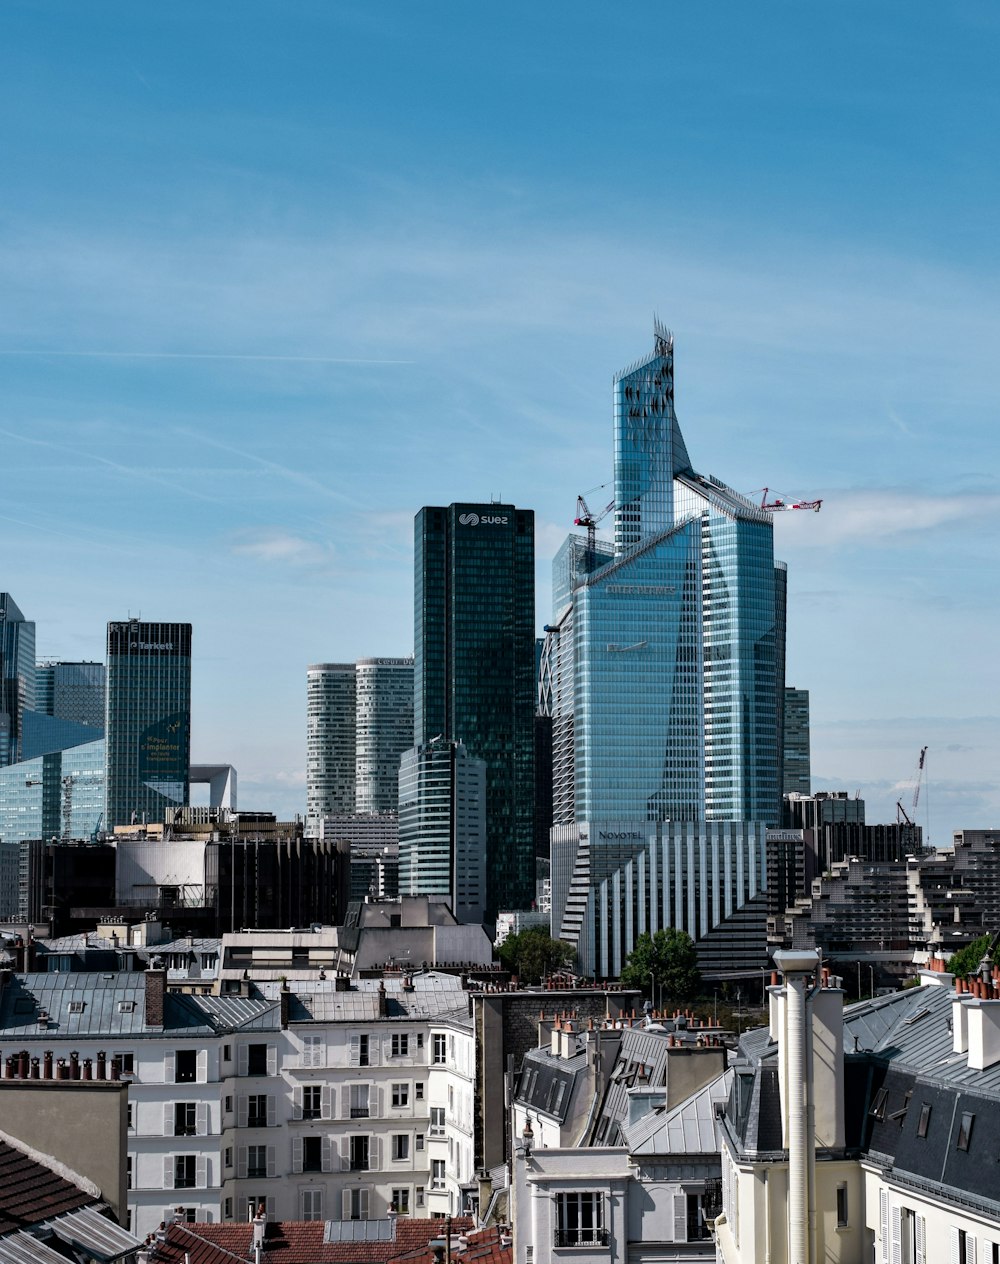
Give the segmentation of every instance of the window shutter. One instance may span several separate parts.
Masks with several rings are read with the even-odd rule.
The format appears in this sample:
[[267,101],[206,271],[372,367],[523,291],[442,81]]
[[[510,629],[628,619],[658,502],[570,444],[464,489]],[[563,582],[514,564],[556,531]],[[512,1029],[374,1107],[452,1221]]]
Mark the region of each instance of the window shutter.
[[370,1170],[377,1171],[381,1171],[381,1138],[377,1136],[373,1136],[370,1140],[369,1145],[369,1166]]
[[276,1147],[269,1144],[266,1148],[266,1170],[268,1179],[274,1177],[276,1173]]
[[269,1219],[273,1219],[275,1212],[275,1199],[272,1195],[265,1198],[265,1210]]
[[346,1119],[350,1119],[350,1088],[346,1086],[342,1088],[340,1096],[341,1102],[340,1118]]
[[359,1065],[360,1057],[360,1035],[351,1035],[350,1040],[350,1061],[351,1065],[355,1066]]
[[197,1055],[197,1082],[204,1083],[208,1081],[208,1053],[207,1049],[201,1049]]
[[246,1076],[248,1073],[248,1047],[243,1045],[238,1048],[238,1076]]
[[327,1120],[331,1118],[333,1113],[332,1104],[332,1090],[330,1084],[323,1084],[321,1087],[321,1118]]
[[916,1257],[915,1264],[926,1264],[926,1222],[923,1216],[917,1215],[915,1218],[915,1237]]
[[351,1217],[351,1191],[346,1189],[342,1192],[342,1218],[348,1221]]
[[206,1156],[199,1155],[196,1160],[196,1186],[201,1189],[207,1188],[208,1183],[208,1160]]
[[889,1230],[888,1197],[887,1191],[883,1187],[879,1193],[880,1203],[881,1264],[888,1264],[889,1252]]
[[327,1055],[325,1041],[319,1038],[314,1044],[313,1053],[313,1065],[317,1067],[325,1067]]
[[293,1089],[293,1101],[292,1116],[293,1120],[301,1120],[303,1116],[303,1090],[301,1086],[295,1086]]
[[976,1264],[977,1257],[976,1242],[976,1238],[970,1233],[966,1233],[966,1264]]
[[245,1095],[239,1095],[237,1099],[237,1125],[240,1129],[248,1127],[248,1097]]
[[364,1219],[368,1219],[369,1215],[369,1188],[363,1187],[359,1190],[360,1200],[360,1218]]
[[891,1222],[891,1264],[902,1264],[902,1214],[899,1205],[893,1205],[890,1210]]
[[323,1137],[321,1140],[321,1171],[328,1174],[332,1169],[332,1145],[330,1137]]
[[174,1155],[168,1155],[164,1157],[163,1186],[166,1189],[173,1188],[174,1180],[174,1172],[173,1168],[174,1160]]
[[276,1099],[274,1095],[268,1095],[267,1098],[266,1110],[267,1126],[272,1127],[276,1126]]
[[209,1130],[209,1111],[208,1104],[203,1102],[199,1102],[196,1107],[196,1129],[197,1135],[204,1136],[208,1134]]
[[373,1086],[370,1090],[371,1116],[375,1118],[381,1118],[384,1112],[383,1099],[383,1088]]
[[270,1044],[267,1048],[267,1075],[272,1076],[277,1075],[277,1047]]
[[296,1174],[301,1173],[303,1168],[303,1141],[301,1137],[294,1137],[292,1143],[292,1171]]
[[237,1150],[237,1174],[239,1179],[245,1179],[247,1175],[247,1165],[248,1155],[246,1146],[239,1146]]
[[174,1111],[173,1103],[164,1103],[163,1112],[163,1136],[174,1136]]
[[685,1193],[674,1193],[673,1198],[673,1242],[678,1243],[687,1241],[687,1201]]
[[172,1052],[166,1054],[164,1058],[164,1068],[163,1077],[165,1083],[173,1083],[175,1080],[175,1054]]

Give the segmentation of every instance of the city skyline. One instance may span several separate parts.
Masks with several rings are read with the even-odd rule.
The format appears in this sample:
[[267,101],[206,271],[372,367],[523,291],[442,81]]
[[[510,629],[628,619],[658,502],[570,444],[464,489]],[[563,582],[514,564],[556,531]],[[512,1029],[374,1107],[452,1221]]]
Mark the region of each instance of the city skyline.
[[[992,72],[1000,45],[1000,17],[987,10],[850,6],[842,13],[676,12],[662,41],[656,6],[639,4],[625,18],[594,7],[509,8],[503,15],[347,4],[280,14],[260,3],[242,6],[240,25],[188,3],[148,14],[108,2],[81,24],[72,5],[19,6],[5,14],[0,95],[13,125],[0,259],[4,573],[0,582],[38,629],[38,658],[101,659],[108,612],[194,623],[193,758],[235,763],[247,807],[305,810],[305,669],[309,663],[412,654],[412,516],[421,505],[500,498],[536,511],[538,631],[548,615],[550,559],[571,525],[576,496],[608,482],[607,385],[659,314],[677,334],[678,415],[705,468],[726,470],[736,490],[824,498],[821,513],[778,515],[774,551],[790,565],[787,684],[811,691],[813,789],[861,790],[872,821],[893,819],[924,744],[931,842],[995,822],[999,813],[995,563],[999,494],[994,432],[997,251],[988,214],[999,177],[983,160],[1000,113]],[[260,606],[285,614],[280,656],[271,654]]]

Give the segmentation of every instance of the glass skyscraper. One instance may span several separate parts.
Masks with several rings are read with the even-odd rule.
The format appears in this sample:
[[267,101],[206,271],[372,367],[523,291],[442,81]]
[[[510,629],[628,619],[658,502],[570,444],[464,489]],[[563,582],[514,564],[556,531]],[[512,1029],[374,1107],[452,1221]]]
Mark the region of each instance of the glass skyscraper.
[[536,690],[534,620],[534,514],[510,504],[463,504],[424,508],[415,516],[415,745],[422,746],[439,737],[464,743],[470,755],[486,763],[487,913],[529,907],[534,897],[534,721]]
[[191,684],[191,625],[187,623],[150,623],[135,620],[108,623],[106,739],[107,828],[135,823],[163,821],[166,809],[189,804]]
[[[565,913],[572,871],[578,924],[584,884],[594,892],[646,845],[647,823],[732,821],[777,824],[781,818],[781,737],[784,681],[785,571],[774,559],[771,516],[717,479],[695,472],[674,411],[673,337],[657,322],[653,352],[616,376],[614,384],[614,548],[591,552],[579,537],[558,553],[553,569],[554,613],[543,662],[542,694],[553,716],[553,915],[556,934]],[[558,829],[586,822],[616,822],[615,828],[588,831],[589,854],[581,851],[579,832]],[[623,924],[636,928],[644,919],[636,907],[622,909]],[[594,961],[592,945],[580,949],[585,968]]]
[[22,758],[23,723],[24,713],[35,708],[35,624],[25,619],[21,611],[9,593],[0,592],[0,767],[17,762]]

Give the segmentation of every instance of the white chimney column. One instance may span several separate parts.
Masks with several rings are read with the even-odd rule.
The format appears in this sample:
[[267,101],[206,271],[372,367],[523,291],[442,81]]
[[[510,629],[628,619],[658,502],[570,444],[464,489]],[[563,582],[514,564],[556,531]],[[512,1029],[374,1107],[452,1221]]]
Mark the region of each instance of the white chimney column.
[[785,1047],[785,1100],[783,1107],[786,1122],[789,1158],[788,1233],[788,1264],[811,1264],[809,1246],[809,1177],[810,1157],[813,1141],[808,1129],[808,1105],[812,1089],[813,1069],[808,1056],[806,988],[808,975],[818,970],[819,954],[815,951],[779,951],[773,954],[774,962],[783,975],[785,997],[783,1030],[780,1037]]

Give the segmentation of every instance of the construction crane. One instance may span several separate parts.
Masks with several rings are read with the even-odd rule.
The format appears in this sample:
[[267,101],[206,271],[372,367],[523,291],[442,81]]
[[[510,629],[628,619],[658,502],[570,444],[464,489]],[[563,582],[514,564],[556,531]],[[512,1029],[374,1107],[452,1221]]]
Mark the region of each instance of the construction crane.
[[577,496],[576,516],[574,520],[574,524],[585,528],[587,532],[587,541],[584,568],[587,575],[595,569],[596,553],[596,530],[598,525],[616,507],[613,499],[606,505],[604,509],[595,514],[591,510],[583,494]]
[[[925,745],[919,752],[916,774],[913,783],[913,792],[909,813],[904,806],[901,799],[897,800],[897,824],[915,825],[918,805],[928,747]],[[929,844],[929,838],[924,838],[925,845]]]
[[784,499],[779,496],[769,502],[768,495],[771,489],[764,487],[762,491],[761,509],[768,512],[780,512],[796,510],[811,510],[818,513],[822,504],[822,499],[808,500],[792,498]]

